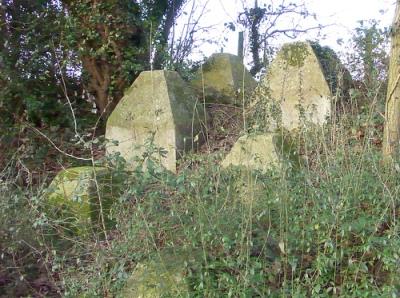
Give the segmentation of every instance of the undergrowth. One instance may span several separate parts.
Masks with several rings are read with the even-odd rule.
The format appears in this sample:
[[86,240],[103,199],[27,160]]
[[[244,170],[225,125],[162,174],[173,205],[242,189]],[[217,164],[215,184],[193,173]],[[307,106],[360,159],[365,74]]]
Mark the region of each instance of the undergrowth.
[[116,199],[112,213],[117,225],[108,234],[108,239],[98,236],[82,238],[70,236],[60,242],[48,234],[50,230],[65,238],[43,211],[43,187],[22,188],[6,179],[2,180],[1,199],[2,269],[4,289],[1,295],[7,295],[9,288],[17,286],[26,280],[36,281],[25,262],[34,264],[32,271],[51,277],[42,293],[52,296],[79,297],[109,297],[120,296],[137,264],[159,257],[166,251],[180,255],[187,253],[196,256],[196,262],[183,265],[191,297],[331,297],[397,297],[400,293],[399,275],[400,261],[399,214],[400,168],[398,164],[386,165],[381,162],[381,153],[374,140],[376,125],[369,116],[370,125],[364,125],[363,138],[358,134],[357,117],[343,117],[340,123],[299,132],[296,136],[303,162],[301,167],[293,169],[289,163],[282,169],[272,169],[268,173],[254,172],[236,168],[220,169],[221,154],[187,156],[181,161],[180,172],[175,175],[165,170],[156,163],[149,164],[145,172],[140,167],[125,177],[123,195]]
[[[198,255],[198,262],[185,268],[190,287],[190,297],[263,297],[267,296],[304,297],[326,297],[331,296],[354,297],[394,297],[399,295],[400,285],[397,277],[399,273],[400,252],[398,216],[399,212],[399,176],[397,167],[387,168],[382,165],[380,153],[376,149],[367,147],[362,150],[349,150],[348,144],[340,144],[333,147],[320,138],[320,142],[305,144],[314,162],[306,162],[302,168],[295,171],[273,171],[266,173],[252,173],[238,169],[222,170],[218,165],[219,155],[203,158],[195,171],[188,167],[175,176],[156,167],[147,173],[137,172],[131,176],[125,194],[115,206],[114,213],[118,221],[115,237],[109,246],[89,252],[85,266],[73,266],[72,274],[64,274],[66,295],[72,297],[84,292],[88,297],[114,295],[120,292],[137,263],[152,258],[168,249],[181,254],[183,250]],[[188,157],[187,164],[194,161]]]

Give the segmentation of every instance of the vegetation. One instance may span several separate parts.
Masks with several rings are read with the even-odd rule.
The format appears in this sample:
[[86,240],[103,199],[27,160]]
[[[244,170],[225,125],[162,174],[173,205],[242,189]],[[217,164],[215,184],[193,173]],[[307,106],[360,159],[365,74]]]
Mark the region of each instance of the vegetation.
[[[222,169],[219,164],[228,149],[220,145],[216,131],[239,137],[238,128],[244,115],[234,107],[213,110],[207,142],[199,152],[184,156],[180,161],[178,174],[169,173],[150,157],[161,150],[149,142],[142,160],[148,165],[126,172],[124,160],[117,156],[105,156],[105,142],[98,115],[106,115],[110,98],[116,103],[125,88],[141,70],[150,68],[150,52],[154,67],[169,64],[168,33],[183,1],[5,1],[0,4],[0,152],[0,297],[121,297],[137,265],[156,260],[165,254],[191,255],[197,262],[185,261],[181,266],[190,297],[396,297],[400,295],[400,225],[400,168],[396,154],[390,163],[382,163],[385,91],[381,87],[387,79],[379,76],[380,84],[375,86],[374,64],[385,68],[386,55],[382,52],[373,59],[365,43],[381,43],[385,41],[355,35],[356,57],[364,57],[365,64],[360,69],[358,60],[351,56],[345,67],[361,71],[357,83],[346,95],[336,91],[336,97],[346,96],[346,104],[325,127],[310,127],[292,134],[302,161],[300,165],[285,163],[282,169],[272,169],[267,172],[251,172],[238,168]],[[47,194],[51,180],[63,168],[99,165],[106,167],[119,182],[119,192],[109,214],[113,228],[103,226],[88,233],[75,234],[68,230],[68,222],[49,213]],[[250,134],[263,125],[251,120]],[[318,48],[322,55],[330,56],[330,49]],[[150,48],[150,38],[157,49],[154,54]],[[361,32],[377,31],[374,25]],[[99,114],[90,113],[94,103]]]
[[174,61],[169,60],[168,37],[176,19],[186,0],[146,1],[49,1],[6,1],[0,5],[1,41],[0,45],[2,72],[0,80],[2,88],[0,98],[2,112],[15,120],[26,120],[36,122],[64,124],[67,119],[60,116],[63,104],[71,105],[71,109],[85,110],[85,100],[93,103],[100,114],[108,115],[119,101],[124,91],[142,70],[150,69],[151,65],[156,68],[160,68],[167,64],[174,65]]

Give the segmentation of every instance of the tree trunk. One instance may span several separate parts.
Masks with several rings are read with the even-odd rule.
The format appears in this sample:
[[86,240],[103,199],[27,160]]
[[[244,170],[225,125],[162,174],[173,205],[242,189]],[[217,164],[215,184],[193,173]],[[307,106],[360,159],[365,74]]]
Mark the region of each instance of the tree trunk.
[[389,76],[386,100],[386,115],[383,145],[383,153],[386,158],[391,157],[397,152],[399,146],[400,136],[400,62],[400,0],[396,0],[396,8],[395,15],[392,27],[392,35],[390,59],[389,70]]
[[[83,69],[87,75],[87,83],[86,87],[90,93],[94,96],[96,105],[100,114],[106,120],[123,95],[124,90],[128,84],[127,79],[128,71],[124,70],[124,63],[134,63],[132,57],[128,57],[126,49],[132,49],[136,46],[136,40],[141,40],[143,33],[140,27],[128,22],[124,23],[124,20],[130,15],[125,11],[128,0],[124,1],[107,1],[107,5],[102,6],[100,0],[80,1],[62,0],[70,16],[74,18],[77,24],[75,29],[76,31],[76,47],[82,49],[79,53],[79,57],[82,62]],[[129,55],[135,55],[133,51],[129,51]],[[141,54],[136,54],[138,59]],[[101,21],[104,17],[107,21]],[[135,73],[132,77],[137,77]]]
[[[7,27],[6,17],[5,6],[3,3],[3,1],[0,1],[0,48],[0,55],[4,55],[5,53],[5,42],[7,39],[7,31],[6,27]],[[0,59],[0,69],[3,69],[3,71],[5,67],[4,64],[3,59]],[[2,89],[2,87],[1,76],[0,77],[0,86]]]
[[[109,88],[111,84],[111,76],[117,72],[114,68],[109,65],[108,61],[97,59],[87,56],[83,56],[81,59],[83,63],[83,66],[89,75],[88,90],[95,95],[95,102],[98,109],[103,118],[106,119],[112,111],[116,104],[122,96],[122,92],[117,93],[113,94],[109,92]],[[123,90],[123,86],[117,86]],[[123,85],[124,81],[120,84]]]

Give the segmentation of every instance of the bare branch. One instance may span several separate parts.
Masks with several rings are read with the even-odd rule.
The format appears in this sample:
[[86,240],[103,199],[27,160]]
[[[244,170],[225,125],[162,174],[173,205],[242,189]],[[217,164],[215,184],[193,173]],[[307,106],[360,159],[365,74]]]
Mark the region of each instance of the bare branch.
[[[280,36],[285,36],[291,39],[295,38],[300,34],[308,32],[312,30],[319,30],[326,26],[319,25],[315,25],[304,28],[301,25],[301,21],[310,17],[315,17],[315,15],[309,12],[303,2],[299,4],[282,0],[277,3],[271,0],[267,4],[259,8],[257,0],[255,6],[250,8],[246,6],[245,2],[242,0],[243,12],[238,15],[238,23],[245,27],[249,32],[249,40],[250,50],[252,57],[252,62],[251,74],[255,75],[263,69],[267,63],[266,56],[260,57],[260,52],[266,52],[266,48],[270,46],[270,40]],[[288,19],[292,21],[292,25],[288,26]]]
[[61,149],[46,135],[36,128],[27,123],[25,123],[29,128],[47,140],[57,151],[66,156],[75,159],[85,161],[92,161],[92,158],[84,158],[73,155],[66,152]]

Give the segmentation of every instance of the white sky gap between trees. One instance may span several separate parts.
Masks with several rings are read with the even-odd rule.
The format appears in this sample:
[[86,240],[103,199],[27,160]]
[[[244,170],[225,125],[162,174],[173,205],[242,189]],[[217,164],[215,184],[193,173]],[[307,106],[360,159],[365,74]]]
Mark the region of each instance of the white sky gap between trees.
[[[336,40],[341,39],[345,42],[351,38],[352,30],[358,26],[358,20],[364,20],[375,19],[380,21],[382,26],[390,26],[394,13],[395,5],[395,0],[304,0],[309,11],[316,14],[317,18],[317,23],[311,18],[306,21],[301,21],[304,27],[311,26],[319,23],[323,25],[333,24],[321,30],[322,34],[318,35],[316,31],[300,36],[298,40],[311,39],[318,39],[322,45],[328,45],[338,52],[343,51],[344,47],[338,44]],[[224,27],[224,23],[229,22],[236,22],[239,12],[243,11],[243,1],[249,7],[254,6],[254,0],[190,0],[195,2],[200,7],[208,2],[205,15],[201,18],[200,25],[203,27],[214,26],[207,34],[206,39],[216,40],[218,44],[209,44],[199,42],[199,47],[193,55],[193,59],[201,59],[202,55],[209,56],[215,52],[220,52],[222,47],[224,52],[237,54],[237,38],[240,27],[234,32],[228,30]],[[180,32],[180,28],[185,21],[182,19],[177,22],[176,32]],[[275,42],[277,42],[276,46],[288,41],[286,38]],[[258,0],[259,6],[266,2],[270,3],[270,0]],[[299,4],[303,2],[299,0],[290,1]],[[275,4],[283,0],[271,0]],[[293,20],[287,20],[288,24]]]

